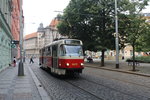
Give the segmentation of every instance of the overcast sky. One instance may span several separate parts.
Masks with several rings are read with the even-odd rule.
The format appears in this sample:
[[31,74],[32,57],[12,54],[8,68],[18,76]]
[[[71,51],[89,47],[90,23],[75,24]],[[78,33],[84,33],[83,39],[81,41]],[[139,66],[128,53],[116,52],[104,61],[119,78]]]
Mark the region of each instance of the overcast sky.
[[[43,23],[44,25],[44,27],[49,25],[51,21],[58,13],[59,12],[53,12],[56,11],[63,11],[69,3],[70,0],[23,0],[23,8],[25,19],[24,35],[32,33],[37,31],[37,29],[40,23]],[[146,13],[150,12],[150,6],[145,10],[143,11]]]
[[25,34],[29,34],[33,32],[36,32],[38,27],[41,22],[44,24],[44,27],[49,25],[51,21],[58,13],[59,12],[53,12],[56,11],[63,11],[69,3],[70,0],[23,0],[23,9],[24,13],[23,11],[25,18],[25,27],[24,32]]

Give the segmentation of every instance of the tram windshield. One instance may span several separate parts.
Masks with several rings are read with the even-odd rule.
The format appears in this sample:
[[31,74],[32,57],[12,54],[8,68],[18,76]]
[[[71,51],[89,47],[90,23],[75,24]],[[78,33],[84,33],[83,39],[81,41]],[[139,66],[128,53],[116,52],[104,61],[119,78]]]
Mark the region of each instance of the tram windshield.
[[63,56],[83,56],[83,53],[82,46],[76,45],[61,45],[60,50],[60,55]]

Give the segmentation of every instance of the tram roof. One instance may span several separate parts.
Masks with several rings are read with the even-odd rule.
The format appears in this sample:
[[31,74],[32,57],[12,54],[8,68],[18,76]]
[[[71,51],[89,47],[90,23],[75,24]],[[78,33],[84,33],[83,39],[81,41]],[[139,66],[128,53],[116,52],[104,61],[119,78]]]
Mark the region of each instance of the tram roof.
[[[83,44],[81,40],[77,39],[59,39],[61,40],[54,41],[51,43],[47,45],[46,46],[46,47],[51,45],[62,44],[74,44],[75,45],[76,43],[76,46],[78,41],[78,45],[82,45]],[[72,41],[72,42],[71,43],[71,41]],[[79,44],[79,42],[80,42],[80,43]]]

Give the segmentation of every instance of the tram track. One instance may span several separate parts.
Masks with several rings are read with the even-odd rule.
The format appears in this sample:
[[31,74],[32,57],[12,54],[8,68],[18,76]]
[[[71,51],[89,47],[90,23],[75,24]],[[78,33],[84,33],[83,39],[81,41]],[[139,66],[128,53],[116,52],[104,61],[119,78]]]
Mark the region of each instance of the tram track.
[[[99,82],[92,81],[88,79],[81,77],[82,79],[88,82],[92,83],[96,85],[103,86],[110,89],[111,90],[113,90],[120,93],[130,96],[137,98],[138,97],[134,95],[130,95],[132,94],[126,92],[120,91],[118,89],[110,87],[111,86],[107,86],[103,84],[97,83]],[[139,95],[140,97],[144,97],[146,96]],[[132,82],[122,81],[128,83],[130,83]],[[143,86],[143,85],[139,85],[142,86]],[[137,85],[136,83],[135,85]],[[119,79],[119,81],[120,81],[120,80]],[[132,83],[132,84],[133,84],[134,83]],[[147,88],[148,87],[146,87],[146,88]],[[147,98],[148,97],[146,97],[146,98]],[[144,87],[145,87],[145,86],[144,86]]]
[[[127,92],[120,91],[114,88],[112,88],[108,86],[102,84],[89,80],[86,79],[82,77],[82,80],[87,81],[87,82],[83,82],[83,83],[87,83],[88,82],[94,84],[95,85],[103,86],[104,87],[111,90],[112,91],[118,92],[119,93],[123,95],[129,96],[130,97],[135,98],[135,100],[138,98],[149,98],[141,95],[136,96],[138,95],[134,96],[136,95],[132,95],[129,93],[125,93]],[[88,91],[90,90],[85,90],[87,89],[80,86],[76,85],[77,82],[74,83],[70,81],[66,81],[65,79],[65,83],[66,82],[77,88],[78,88],[92,95],[101,100],[105,100],[101,98],[95,94],[91,92]],[[143,99],[139,99],[137,100],[141,100]]]
[[[53,76],[54,81],[58,82],[57,81],[57,79],[62,82],[62,81],[66,82],[65,85],[66,86],[68,84],[70,84],[72,87],[74,89],[78,91],[78,90],[86,93],[87,94],[88,94],[95,98],[94,100],[96,99],[100,100],[104,100],[104,97],[100,95],[95,94],[94,92],[90,91],[84,87],[84,85],[79,86],[79,85],[76,84],[79,82],[79,84],[82,83],[89,84],[89,83],[93,85],[93,86],[96,85],[101,86],[99,87],[104,87],[104,91],[108,89],[115,92],[116,93],[118,93],[122,95],[122,96],[126,96],[130,98],[134,98],[132,99],[128,99],[131,100],[143,100],[143,99],[137,99],[140,98],[148,98],[148,97],[141,95],[136,95],[138,94],[133,95],[127,92],[121,91],[119,91],[119,90],[112,87],[108,86],[104,84],[99,83],[93,80],[87,79],[88,76],[84,76],[87,74],[83,74],[79,77],[77,78],[79,79],[72,79],[64,78],[60,78]],[[52,93],[53,89],[51,85],[48,83],[50,83],[53,81],[51,80],[46,76],[49,76],[50,74],[49,72],[43,73],[43,70],[41,74],[44,74],[44,78],[43,75],[39,75],[39,73],[37,72],[36,73],[38,77],[38,74],[40,78],[38,79],[41,81],[43,81],[43,84],[46,90],[50,95],[55,100],[53,96],[57,93],[53,92],[55,93]],[[147,86],[140,84],[128,81],[122,80],[108,76],[103,75],[103,76],[101,74],[101,77],[107,78],[108,79],[120,81],[126,83],[132,84],[144,87],[145,88],[150,88],[149,86]],[[60,89],[62,89],[61,86],[60,84]],[[41,69],[37,69],[37,71],[38,71]],[[120,99],[123,100],[127,100],[125,99]],[[111,100],[115,100],[117,99],[113,99]],[[145,99],[144,100],[148,100],[149,99]],[[89,76],[93,77],[90,75],[89,75]],[[66,90],[63,91],[66,92]],[[69,93],[68,90],[67,92]],[[56,81],[55,79],[56,77]],[[117,100],[119,100],[118,98]],[[44,79],[46,80],[43,80]],[[50,89],[52,90],[49,90]],[[72,96],[72,93],[71,94]]]
[[82,88],[81,87],[74,84],[68,81],[64,80],[66,82],[77,88],[78,88],[87,93],[95,97],[100,100],[105,100],[92,93]]
[[[115,78],[110,76],[102,75],[101,73],[100,77],[102,77],[115,80],[123,82],[132,84],[140,86],[147,88],[150,88],[150,86],[145,86],[147,85],[140,84],[136,82],[137,83],[129,81],[120,79],[119,78]],[[101,68],[94,67],[88,67],[90,68],[99,69]],[[103,69],[101,70],[105,70],[107,69]],[[110,71],[109,69],[108,71]]]
[[[51,73],[47,71],[41,71],[40,71],[40,70],[41,69],[37,69],[33,72],[37,75],[35,76],[38,76],[38,78],[41,82],[43,86],[48,93],[52,100],[58,100],[56,99],[61,100],[59,99],[58,99],[56,94],[53,90],[52,86],[50,85],[52,81],[50,79],[49,80],[47,76],[51,75]],[[81,88],[77,88],[74,86],[72,85],[74,84],[69,84],[72,86],[77,89],[82,90],[82,92],[80,91],[82,93],[83,92],[87,92],[85,93],[90,95],[90,97],[96,98],[93,100],[104,100],[102,99],[101,98],[94,95],[89,92],[84,90]],[[68,85],[69,83],[63,80],[61,79],[63,78],[58,78],[57,76],[53,76],[52,74],[52,78],[54,78],[55,80],[55,78],[60,80],[57,81],[63,81],[67,83]],[[38,71],[39,73],[39,70],[40,72],[41,73],[43,73],[39,75]],[[69,92],[65,92],[63,93],[68,93],[69,95]],[[62,93],[57,93],[60,94]],[[79,99],[74,99],[77,100]],[[92,100],[91,98],[90,100]],[[44,73],[45,72],[47,73]],[[61,89],[61,86],[60,87]]]

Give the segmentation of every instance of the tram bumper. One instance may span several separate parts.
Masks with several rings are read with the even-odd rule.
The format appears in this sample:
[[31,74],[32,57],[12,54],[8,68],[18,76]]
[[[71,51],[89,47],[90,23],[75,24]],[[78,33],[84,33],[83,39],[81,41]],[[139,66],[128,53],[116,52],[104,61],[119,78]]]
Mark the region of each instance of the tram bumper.
[[74,72],[81,73],[83,72],[81,71],[85,68],[66,68],[66,73]]
[[58,74],[59,75],[65,75],[66,74],[66,70],[65,69],[53,68],[51,66],[51,72],[54,73]]
[[59,75],[65,75],[69,73],[69,74],[74,73],[82,73],[82,70],[85,68],[51,68],[51,72],[54,73],[58,74]]

